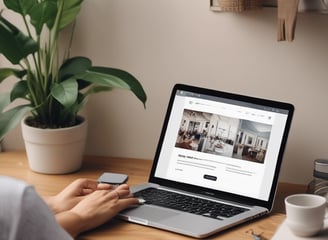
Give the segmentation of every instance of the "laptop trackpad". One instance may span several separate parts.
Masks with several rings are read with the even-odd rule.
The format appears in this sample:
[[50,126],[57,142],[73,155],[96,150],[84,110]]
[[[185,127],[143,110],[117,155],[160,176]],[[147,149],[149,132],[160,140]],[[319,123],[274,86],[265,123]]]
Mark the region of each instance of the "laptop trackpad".
[[144,220],[148,221],[143,224],[147,224],[147,222],[153,222],[153,221],[157,222],[162,221],[175,216],[180,215],[178,214],[180,213],[169,210],[162,209],[160,208],[147,205],[143,205],[136,208],[125,211],[124,211],[122,215],[129,216],[130,220],[133,220],[135,217],[135,220]]

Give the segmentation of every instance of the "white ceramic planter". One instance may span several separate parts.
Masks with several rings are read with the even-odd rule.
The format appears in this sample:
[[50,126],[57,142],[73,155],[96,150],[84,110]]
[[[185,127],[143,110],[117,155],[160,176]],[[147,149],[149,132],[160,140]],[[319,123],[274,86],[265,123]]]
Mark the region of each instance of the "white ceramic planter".
[[81,124],[73,127],[58,129],[42,129],[29,126],[25,124],[25,117],[21,123],[23,136],[28,160],[31,170],[39,173],[52,174],[65,174],[79,170],[82,164],[87,133],[87,121],[84,117]]

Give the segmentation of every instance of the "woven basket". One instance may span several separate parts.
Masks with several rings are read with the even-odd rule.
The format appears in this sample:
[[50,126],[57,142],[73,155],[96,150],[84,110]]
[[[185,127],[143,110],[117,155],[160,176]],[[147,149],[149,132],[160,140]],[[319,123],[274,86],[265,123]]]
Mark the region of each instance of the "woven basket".
[[218,0],[219,7],[220,7],[222,11],[237,12],[241,12],[247,10],[249,10],[258,9],[262,7],[262,0]]

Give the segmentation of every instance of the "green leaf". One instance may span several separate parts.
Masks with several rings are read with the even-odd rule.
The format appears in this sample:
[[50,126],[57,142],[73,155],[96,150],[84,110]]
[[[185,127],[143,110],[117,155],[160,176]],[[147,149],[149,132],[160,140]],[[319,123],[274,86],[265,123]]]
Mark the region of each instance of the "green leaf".
[[31,18],[31,23],[35,28],[37,35],[40,35],[43,27],[45,23],[47,25],[50,30],[54,24],[57,12],[57,6],[56,1],[50,0],[47,1],[38,2],[40,3],[34,5],[29,12],[29,14]]
[[10,99],[12,101],[13,101],[18,98],[22,98],[26,99],[26,97],[29,93],[29,91],[27,83],[25,80],[21,80],[23,81],[18,81],[14,86],[11,92]]
[[[72,57],[74,58],[67,59],[62,65],[59,70],[59,82],[60,82],[71,77],[75,75],[83,72],[90,68],[92,63],[91,60],[85,57]],[[89,86],[90,84],[91,83],[78,79],[77,78],[78,88],[79,90],[83,89]]]
[[85,95],[98,93],[101,92],[110,91],[114,89],[111,87],[104,86],[92,85],[85,94]]
[[34,40],[23,33],[17,28],[0,15],[0,51],[11,63],[15,64],[19,64],[20,60],[35,52],[39,49],[38,43],[34,41]]
[[0,139],[2,139],[5,135],[8,132],[16,126],[21,120],[26,113],[32,109],[33,108],[29,105],[21,105],[19,106],[18,106],[0,114]]
[[85,71],[90,68],[92,63],[91,60],[85,57],[76,57],[68,59],[61,65],[59,72],[59,81],[62,81],[71,77],[72,76]]
[[0,96],[0,112],[2,112],[5,108],[6,107],[10,104],[11,100],[10,102],[10,94],[8,93],[1,93]]
[[145,105],[147,98],[146,94],[142,86],[138,80],[134,76],[127,72],[123,70],[113,68],[99,67],[91,67],[90,69],[83,73],[75,75],[74,78],[81,79],[93,83],[97,85],[103,86],[111,88],[119,88],[131,90],[144,105]]
[[7,8],[12,10],[16,12],[17,13],[21,14],[22,16],[26,16],[31,8],[36,4],[37,4],[37,0],[3,0],[4,3]]
[[64,5],[62,15],[60,20],[59,29],[63,29],[64,28],[68,25],[72,23],[76,18],[80,11],[83,0],[64,0]]
[[73,105],[76,101],[78,96],[78,85],[76,80],[74,79],[68,79],[58,84],[54,84],[54,85],[51,89],[51,95],[59,102],[65,107],[68,108]]
[[62,111],[63,115],[62,118],[72,118],[72,116],[77,114],[83,107],[87,101],[84,95],[80,93],[78,93],[78,96],[76,102],[72,105],[64,109],[64,111]]
[[52,1],[43,1],[33,6],[33,7],[29,13],[29,14],[31,18],[31,23],[34,27],[37,34],[38,35],[40,35],[44,24],[47,24],[48,28],[52,28],[57,12],[57,6],[56,2]]
[[7,78],[11,76],[14,76],[18,78],[22,78],[25,74],[26,76],[26,70],[21,70],[10,68],[1,68],[0,71],[0,83]]

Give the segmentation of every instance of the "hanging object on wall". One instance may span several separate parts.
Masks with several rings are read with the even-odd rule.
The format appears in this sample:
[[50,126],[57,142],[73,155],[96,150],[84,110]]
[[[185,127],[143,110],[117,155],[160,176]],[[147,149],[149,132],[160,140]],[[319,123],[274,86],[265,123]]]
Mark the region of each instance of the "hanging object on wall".
[[247,10],[251,10],[258,9],[262,7],[262,0],[211,0],[211,6],[212,10],[218,11],[233,12],[241,12]]
[[328,14],[328,0],[300,0],[299,5],[298,11],[301,12],[315,12],[324,14]]
[[298,13],[311,12],[323,14],[328,14],[328,0],[210,0],[210,8],[212,11],[223,12],[242,12],[246,10],[259,9],[263,7],[268,8],[273,8],[277,9],[277,16],[278,20],[277,27],[277,41],[293,41],[295,37],[295,32],[297,16]]
[[[227,11],[235,9],[242,11],[246,9],[257,9],[262,7],[267,8],[277,8],[278,4],[278,0],[260,0],[254,1],[240,0],[210,0],[210,8],[212,11],[216,11],[220,12]],[[298,12],[311,12],[324,14],[328,14],[328,0],[299,0]]]
[[278,0],[278,19],[277,28],[278,28],[277,35],[277,40],[280,41],[284,41],[286,40],[290,42],[294,40],[296,24],[299,0]]
[[[298,12],[302,13],[305,12],[310,12],[324,14],[328,14],[328,0],[299,0],[298,8]],[[263,0],[263,7],[277,7],[278,3],[278,0]]]

